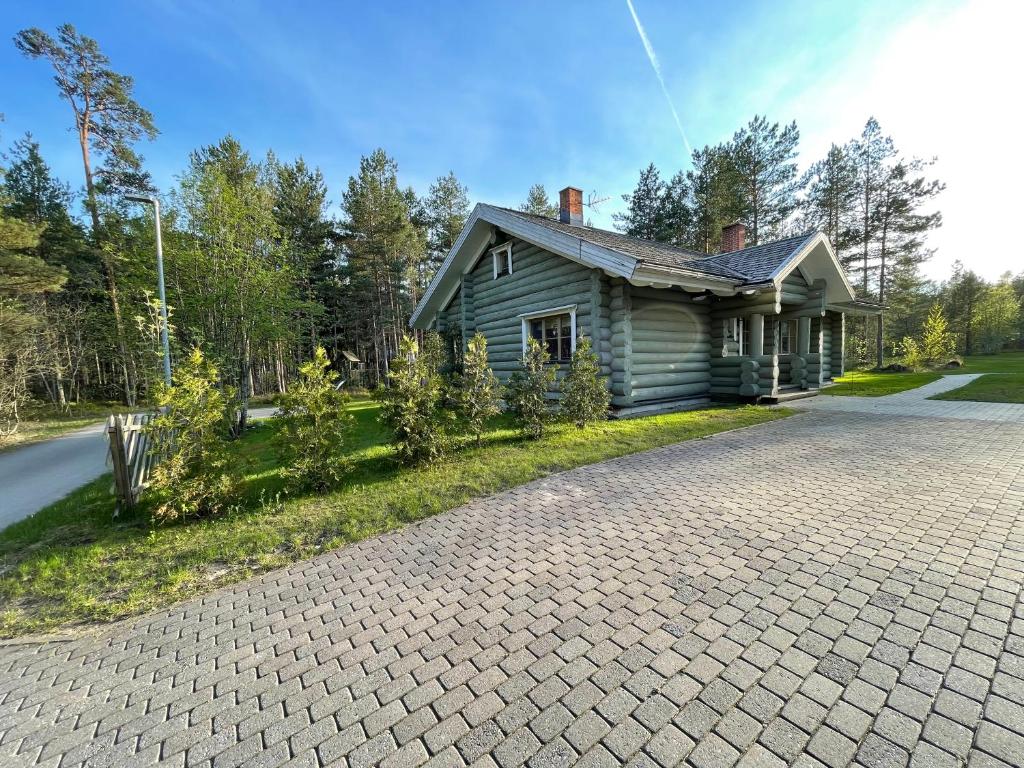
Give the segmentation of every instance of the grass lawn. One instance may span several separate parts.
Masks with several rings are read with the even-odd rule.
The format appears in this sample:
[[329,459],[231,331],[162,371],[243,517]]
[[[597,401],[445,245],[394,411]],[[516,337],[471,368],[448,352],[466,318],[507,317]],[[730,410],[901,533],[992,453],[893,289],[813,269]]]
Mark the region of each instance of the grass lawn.
[[942,374],[931,372],[893,373],[867,371],[852,371],[836,379],[836,385],[820,390],[822,395],[878,397],[916,388],[937,380]]
[[1010,403],[1024,403],[1024,373],[1016,373],[1002,374],[996,373],[984,375],[959,388],[935,395],[929,398],[933,400],[968,401]]
[[505,489],[551,473],[655,447],[786,417],[790,410],[733,406],[604,423],[582,430],[560,425],[538,442],[523,440],[504,416],[494,420],[481,448],[469,448],[435,465],[411,469],[396,466],[377,420],[378,406],[370,400],[351,405],[357,422],[351,453],[354,468],[346,484],[328,495],[286,498],[270,444],[275,424],[261,423],[233,446],[244,481],[244,499],[237,511],[222,517],[177,525],[154,526],[146,509],[113,521],[109,475],[99,479],[39,513],[0,532],[0,635],[9,636],[131,616],[275,568],[458,506],[472,498]]
[[125,406],[115,403],[85,402],[71,405],[68,412],[64,413],[49,405],[36,405],[23,409],[18,431],[11,435],[0,437],[0,451],[48,439],[103,420],[111,413],[125,410]]
[[988,355],[973,355],[964,358],[964,364],[962,368],[949,370],[948,373],[1017,373],[1024,374],[1024,351],[1019,351]]

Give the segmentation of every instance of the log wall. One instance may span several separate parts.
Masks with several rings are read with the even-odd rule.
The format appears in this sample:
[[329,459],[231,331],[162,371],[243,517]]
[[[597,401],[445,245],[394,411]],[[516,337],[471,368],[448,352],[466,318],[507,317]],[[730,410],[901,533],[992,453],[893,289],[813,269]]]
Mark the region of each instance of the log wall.
[[682,290],[646,288],[629,286],[630,306],[631,353],[629,377],[632,402],[637,403],[708,395],[711,384],[711,341],[708,302],[695,302]]
[[[472,296],[472,313],[465,312],[466,319],[472,318],[472,327],[463,327],[466,338],[478,329],[487,337],[489,362],[499,380],[505,383],[514,371],[519,368],[522,355],[522,327],[521,314],[576,304],[577,332],[594,339],[594,320],[591,309],[595,287],[592,276],[593,270],[518,239],[513,239],[512,273],[494,278],[492,258],[487,252],[467,275],[463,291],[463,304]],[[599,307],[597,332],[600,341],[600,311]],[[560,366],[559,379],[564,376],[566,366]]]

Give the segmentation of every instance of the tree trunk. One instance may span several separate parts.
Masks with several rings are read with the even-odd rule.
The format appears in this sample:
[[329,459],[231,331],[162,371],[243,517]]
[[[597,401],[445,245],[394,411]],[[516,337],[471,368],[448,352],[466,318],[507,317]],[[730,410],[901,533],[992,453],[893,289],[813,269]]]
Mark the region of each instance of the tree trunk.
[[881,369],[884,364],[883,312],[882,306],[885,300],[885,294],[887,234],[888,222],[883,224],[881,236],[879,285],[879,301],[880,309],[877,317],[876,332],[876,366]]
[[123,322],[119,301],[117,284],[113,262],[109,254],[101,246],[101,227],[93,175],[89,153],[89,117],[86,113],[81,119],[81,126],[79,136],[85,176],[87,197],[86,204],[92,223],[93,247],[99,248],[101,255],[101,262],[115,324],[115,332],[123,378],[125,403],[130,407],[135,407],[135,386],[129,371],[128,355]]

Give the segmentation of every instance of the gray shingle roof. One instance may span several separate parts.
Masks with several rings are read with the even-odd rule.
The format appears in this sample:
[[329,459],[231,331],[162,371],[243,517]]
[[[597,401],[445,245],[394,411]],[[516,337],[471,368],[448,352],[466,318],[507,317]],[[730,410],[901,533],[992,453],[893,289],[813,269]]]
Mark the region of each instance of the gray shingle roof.
[[763,282],[769,280],[778,267],[784,263],[810,239],[815,236],[817,232],[809,232],[795,236],[714,256],[714,260],[725,267],[741,272],[749,283]]
[[602,247],[617,251],[651,265],[685,270],[716,277],[730,278],[745,283],[755,283],[767,281],[778,267],[782,264],[810,238],[814,236],[813,232],[724,254],[706,254],[667,244],[591,227],[566,224],[556,220],[503,207],[503,210],[523,219],[573,236]]

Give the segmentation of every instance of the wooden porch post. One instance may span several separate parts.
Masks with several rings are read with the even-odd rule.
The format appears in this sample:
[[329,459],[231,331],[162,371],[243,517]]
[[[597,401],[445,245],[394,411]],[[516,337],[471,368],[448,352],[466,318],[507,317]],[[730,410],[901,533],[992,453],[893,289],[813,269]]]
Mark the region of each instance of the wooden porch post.
[[750,314],[750,349],[749,354],[754,357],[760,357],[764,355],[764,314]]
[[803,316],[798,318],[797,354],[805,358],[810,352],[810,341],[811,319],[809,316]]

